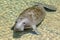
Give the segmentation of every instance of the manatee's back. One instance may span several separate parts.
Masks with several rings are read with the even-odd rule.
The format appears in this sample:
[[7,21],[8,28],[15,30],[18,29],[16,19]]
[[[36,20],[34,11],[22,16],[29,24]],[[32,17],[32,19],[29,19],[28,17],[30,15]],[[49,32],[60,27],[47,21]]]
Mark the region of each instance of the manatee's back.
[[[43,8],[42,7],[38,7],[36,4],[35,6],[28,8],[22,12],[19,16],[19,18],[29,18],[27,19],[31,20],[32,23],[34,19],[35,23],[39,24],[44,18],[45,16],[45,12]],[[32,16],[33,16],[33,17],[32,18]]]

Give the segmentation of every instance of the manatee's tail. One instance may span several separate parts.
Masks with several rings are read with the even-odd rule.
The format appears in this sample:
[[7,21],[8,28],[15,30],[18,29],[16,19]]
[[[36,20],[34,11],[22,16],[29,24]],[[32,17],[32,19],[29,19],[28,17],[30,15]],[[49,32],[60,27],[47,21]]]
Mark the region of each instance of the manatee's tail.
[[32,2],[36,5],[39,5],[43,6],[45,10],[49,12],[53,12],[57,10],[57,9],[54,5],[50,5],[43,3],[45,4],[37,2]]
[[[58,9],[53,5],[49,5],[45,3],[33,2],[33,0],[30,4],[31,5],[42,5],[46,11],[50,12],[54,12]],[[27,5],[29,5],[29,3],[26,2]]]
[[52,5],[45,5],[43,6],[46,11],[50,12],[54,11],[53,12],[57,10],[57,8],[56,8]]

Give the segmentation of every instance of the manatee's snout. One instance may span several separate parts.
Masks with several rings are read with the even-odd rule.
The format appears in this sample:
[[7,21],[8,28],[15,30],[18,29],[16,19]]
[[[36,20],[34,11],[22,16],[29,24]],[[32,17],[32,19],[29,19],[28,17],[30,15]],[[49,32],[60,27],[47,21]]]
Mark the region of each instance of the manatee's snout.
[[14,28],[14,31],[23,31],[24,29],[24,24],[20,22],[18,24],[17,22]]
[[24,19],[20,21],[17,21],[14,26],[14,31],[24,31],[24,29],[25,25],[29,24],[29,20],[28,19]]
[[14,28],[14,31],[19,31],[19,29],[18,28]]
[[20,28],[20,26],[18,26],[17,24],[15,25],[13,30],[17,32],[17,31],[21,31],[19,30]]

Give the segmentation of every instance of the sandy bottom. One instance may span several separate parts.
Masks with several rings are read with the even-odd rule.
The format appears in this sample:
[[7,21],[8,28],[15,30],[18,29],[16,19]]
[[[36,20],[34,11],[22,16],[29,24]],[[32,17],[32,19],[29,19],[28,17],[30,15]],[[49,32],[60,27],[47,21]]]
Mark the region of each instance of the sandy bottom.
[[30,1],[28,0],[23,0],[25,1],[21,0],[0,0],[0,40],[60,40],[60,1],[58,0],[37,0],[37,2],[40,2],[48,4],[55,5],[55,6],[57,9],[57,11],[55,12],[46,12],[46,16],[43,22],[42,21],[42,25],[41,23],[38,28],[37,27],[38,31],[42,34],[38,35],[34,34],[31,30],[29,30],[22,32],[15,32],[11,30],[11,28],[14,24],[16,19],[18,16],[22,11],[32,5],[28,5],[27,6],[27,2],[30,4],[31,2],[32,1],[36,1],[34,0],[30,0]]

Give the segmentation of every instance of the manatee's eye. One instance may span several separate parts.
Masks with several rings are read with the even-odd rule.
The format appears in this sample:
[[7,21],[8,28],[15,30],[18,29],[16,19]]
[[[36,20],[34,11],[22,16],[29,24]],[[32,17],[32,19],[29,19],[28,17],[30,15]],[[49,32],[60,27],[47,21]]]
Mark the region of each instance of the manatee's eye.
[[25,25],[25,22],[22,23]]
[[22,23],[25,24],[25,22]]

